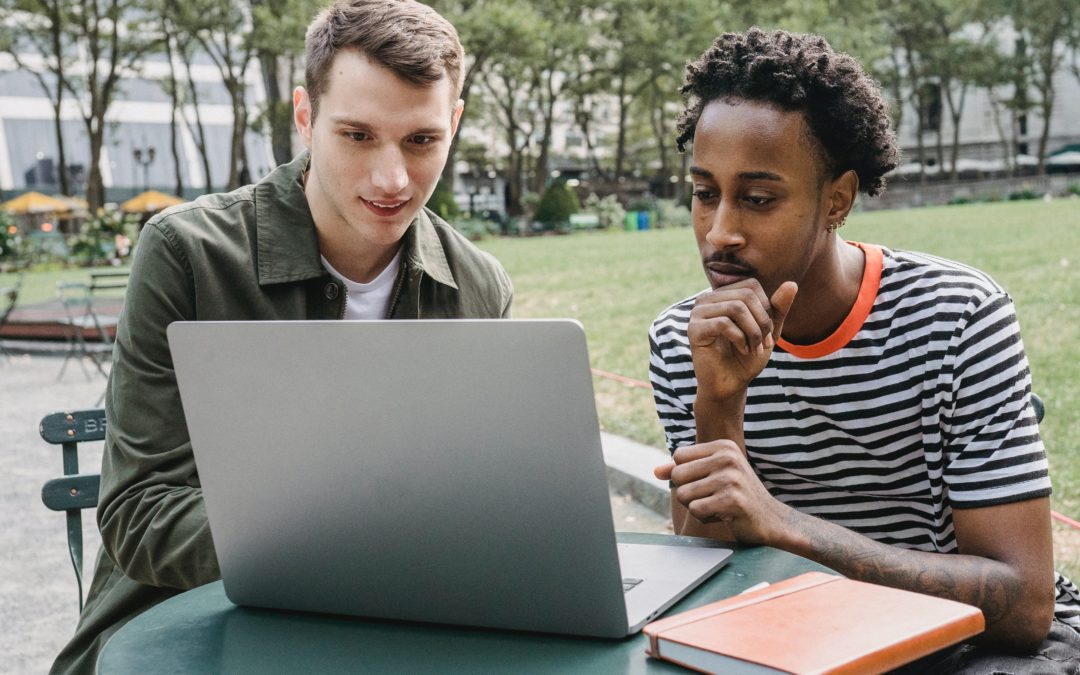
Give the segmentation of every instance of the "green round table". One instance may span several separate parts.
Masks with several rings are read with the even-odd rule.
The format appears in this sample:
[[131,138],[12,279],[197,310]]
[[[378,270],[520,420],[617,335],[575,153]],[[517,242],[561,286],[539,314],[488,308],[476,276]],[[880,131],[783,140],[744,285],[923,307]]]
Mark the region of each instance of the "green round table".
[[[677,666],[646,656],[647,639],[640,633],[621,640],[612,640],[387,621],[239,607],[228,600],[220,580],[180,594],[144,612],[117,631],[106,644],[98,660],[98,672],[107,675],[155,673],[450,673],[609,673],[688,672]],[[831,571],[809,560],[772,548],[731,545],[736,550],[725,567],[669,610],[667,615],[735,595],[761,582],[774,582],[810,571]],[[675,536],[619,533],[619,541],[642,543],[674,540],[693,546],[694,541]]]

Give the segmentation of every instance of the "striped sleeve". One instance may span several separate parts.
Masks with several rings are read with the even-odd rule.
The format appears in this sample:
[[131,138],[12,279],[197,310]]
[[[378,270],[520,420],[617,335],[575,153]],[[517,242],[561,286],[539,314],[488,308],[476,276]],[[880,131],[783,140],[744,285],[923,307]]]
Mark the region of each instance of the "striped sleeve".
[[696,429],[691,405],[686,402],[687,394],[693,395],[696,385],[691,353],[686,338],[686,327],[695,298],[690,298],[666,309],[654,322],[649,332],[650,348],[650,377],[657,414],[664,429],[668,451],[673,452],[680,447],[695,443]]
[[949,488],[949,501],[954,508],[974,508],[1020,501],[1049,495],[1051,491],[1047,462],[1030,398],[1031,378],[1012,301],[1002,291],[971,302],[967,318],[959,323],[950,349],[953,353],[951,369],[946,367],[946,376],[951,378],[951,405],[943,413],[942,426],[948,462],[943,477]]

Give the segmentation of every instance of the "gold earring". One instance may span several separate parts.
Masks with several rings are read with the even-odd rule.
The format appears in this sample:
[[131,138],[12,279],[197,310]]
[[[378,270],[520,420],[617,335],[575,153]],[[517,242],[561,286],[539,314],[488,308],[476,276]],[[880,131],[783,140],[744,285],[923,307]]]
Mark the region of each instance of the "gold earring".
[[836,231],[846,223],[846,216],[839,221],[831,223],[827,226],[827,231],[831,233]]

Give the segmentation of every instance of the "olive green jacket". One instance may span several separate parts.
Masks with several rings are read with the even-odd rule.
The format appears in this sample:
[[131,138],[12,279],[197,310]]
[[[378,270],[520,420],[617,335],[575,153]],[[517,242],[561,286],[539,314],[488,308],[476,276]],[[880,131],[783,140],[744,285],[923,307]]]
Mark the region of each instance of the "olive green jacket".
[[[213,194],[168,210],[150,220],[141,233],[118,330],[106,399],[108,425],[97,514],[103,545],[76,634],[57,659],[52,672],[92,672],[100,648],[114,631],[143,610],[180,592],[219,579],[219,570],[166,337],[166,327],[175,320],[281,320],[342,318],[345,308],[345,285],[322,267],[315,228],[300,181],[309,156],[306,152],[257,183],[227,194]],[[423,210],[403,238],[402,263],[387,318],[508,318],[512,299],[512,283],[498,261],[478,249],[431,212]]]

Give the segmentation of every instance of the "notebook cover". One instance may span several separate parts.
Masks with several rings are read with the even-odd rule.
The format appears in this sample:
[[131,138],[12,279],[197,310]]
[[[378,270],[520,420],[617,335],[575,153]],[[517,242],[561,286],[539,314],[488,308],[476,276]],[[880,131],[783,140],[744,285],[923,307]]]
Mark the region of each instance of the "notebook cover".
[[680,665],[708,672],[707,664],[717,664],[717,657],[727,657],[798,675],[882,673],[980,633],[984,628],[984,617],[978,608],[954,601],[812,571],[766,587],[649,623],[643,630],[649,640],[648,654],[672,660],[664,650],[665,641],[690,648],[678,648]]

